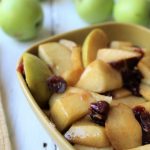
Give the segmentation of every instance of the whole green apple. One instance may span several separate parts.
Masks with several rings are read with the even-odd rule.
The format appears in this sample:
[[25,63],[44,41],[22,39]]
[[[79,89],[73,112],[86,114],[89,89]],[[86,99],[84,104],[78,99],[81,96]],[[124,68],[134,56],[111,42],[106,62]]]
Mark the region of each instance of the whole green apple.
[[113,0],[75,0],[75,3],[77,11],[81,18],[86,21],[90,23],[97,23],[107,20],[111,15],[113,7],[113,3],[114,4]]
[[147,26],[149,24],[150,20],[150,15],[149,2],[146,0],[119,0],[117,4],[116,2],[116,6],[115,4],[113,15],[114,13],[114,19],[118,22],[131,23],[143,25]]
[[26,40],[33,39],[37,34],[42,23],[43,17],[42,9],[38,1],[36,0],[2,0],[0,3],[0,23],[2,28],[5,32],[19,40]]

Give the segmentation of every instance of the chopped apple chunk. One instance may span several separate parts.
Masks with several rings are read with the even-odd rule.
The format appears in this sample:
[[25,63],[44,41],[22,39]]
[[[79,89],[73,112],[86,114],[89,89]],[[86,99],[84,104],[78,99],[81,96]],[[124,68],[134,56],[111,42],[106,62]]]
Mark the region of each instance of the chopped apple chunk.
[[39,46],[39,55],[51,68],[53,72],[57,75],[61,76],[67,81],[68,85],[74,85],[78,80],[83,70],[83,68],[81,58],[81,47],[72,47],[72,51],[68,48],[64,46],[61,44],[54,42],[49,43],[43,44]]
[[62,40],[59,40],[59,43],[68,48],[71,50],[73,50],[73,48],[77,47],[77,44],[75,42],[68,40],[64,39],[60,39]]
[[51,98],[49,102],[50,106],[50,113],[53,120],[56,125],[57,128],[61,131],[65,129],[74,122],[79,119],[85,116],[89,111],[90,104],[93,102],[104,100],[102,101],[106,101],[105,100],[110,103],[111,102],[110,98],[107,97],[109,96],[102,96],[98,94],[94,94],[97,96],[94,96],[88,91],[80,89],[75,88],[70,88],[63,94],[54,94]]
[[106,132],[109,139],[112,145],[116,150],[120,150],[132,148],[143,145],[142,144],[142,130],[140,125],[137,120],[136,120],[131,108],[130,109],[127,105],[121,104],[118,105],[111,108],[107,119],[105,125]]
[[69,49],[62,45],[56,42],[52,42],[48,43],[42,44],[39,46],[39,49],[38,53],[39,57],[45,61],[51,68],[56,75],[60,75],[66,71],[71,68],[72,65],[71,60],[71,51]]
[[126,47],[132,47],[133,44],[131,42],[123,41],[112,41],[110,44],[110,48],[117,49],[122,49]]
[[90,63],[96,59],[96,55],[98,50],[102,48],[107,47],[108,41],[107,35],[100,29],[95,29],[91,31],[87,36],[83,44],[82,53],[82,58],[84,67],[85,67]]
[[119,62],[125,60],[138,59],[142,56],[141,55],[139,52],[131,51],[124,51],[119,49],[115,49],[105,48],[104,49],[100,49],[97,54],[97,59],[103,60],[105,62],[110,63]]
[[76,150],[113,150],[113,148],[111,147],[102,148],[90,147],[88,146],[75,144],[74,146]]
[[81,60],[81,47],[75,47],[73,48],[72,49],[71,59],[72,63],[72,67],[68,70],[62,74],[62,77],[67,81],[68,85],[72,86],[76,84],[80,77],[83,71],[83,66]]
[[111,105],[114,106],[118,105],[119,104],[125,104],[132,108],[136,106],[145,102],[147,101],[143,98],[141,97],[131,96],[127,96],[129,97],[125,97],[117,99],[113,99]]
[[86,120],[81,120],[73,124],[69,130],[65,133],[65,138],[71,142],[77,144],[79,144],[89,146],[97,147],[101,148],[110,146],[110,144],[107,137],[105,133],[105,128],[94,123]]
[[116,89],[121,88],[123,83],[122,82],[122,78],[120,73],[114,69],[108,64],[100,60],[96,60],[89,64],[82,74],[76,86],[81,88],[89,90],[95,92],[99,92],[99,93],[108,91]]

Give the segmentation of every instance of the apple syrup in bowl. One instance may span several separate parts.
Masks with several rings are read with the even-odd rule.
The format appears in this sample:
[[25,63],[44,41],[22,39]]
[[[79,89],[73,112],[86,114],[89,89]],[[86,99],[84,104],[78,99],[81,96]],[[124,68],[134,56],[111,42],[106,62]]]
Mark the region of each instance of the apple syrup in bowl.
[[[38,56],[26,52],[23,56],[22,62],[19,66],[18,69],[23,75],[30,91],[38,104],[43,110],[47,109],[48,117],[54,122],[55,126],[74,147],[76,150],[114,150],[112,149],[119,150],[127,149],[134,150],[141,150],[150,149],[150,87],[149,83],[150,79],[150,56],[148,51],[140,46],[136,46],[129,41],[110,41],[106,33],[102,29],[94,28],[87,36],[82,44],[79,44],[73,41],[62,39],[56,42],[47,42],[39,45],[38,50]],[[46,100],[50,98],[49,102]]]

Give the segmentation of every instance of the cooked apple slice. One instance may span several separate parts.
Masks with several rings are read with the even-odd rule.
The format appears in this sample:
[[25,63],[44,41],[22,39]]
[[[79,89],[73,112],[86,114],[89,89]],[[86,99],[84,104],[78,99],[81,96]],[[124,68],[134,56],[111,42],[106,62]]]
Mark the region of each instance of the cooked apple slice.
[[111,103],[111,97],[105,96],[98,94],[95,93],[93,97],[93,92],[92,94],[88,91],[82,89],[72,88],[68,88],[66,92],[63,94],[56,94],[52,95],[49,102],[50,108],[50,113],[53,120],[57,127],[60,131],[64,130],[66,128],[74,122],[82,117],[84,117],[89,111],[90,103],[98,101],[106,101],[109,103]]
[[121,74],[110,66],[110,65],[100,60],[96,60],[89,64],[82,74],[76,86],[81,88],[89,90],[95,92],[105,92],[111,90],[117,89],[121,87],[122,87],[122,81]]
[[103,60],[104,62],[111,63],[118,62],[126,60],[128,60],[128,61],[132,59],[132,60],[134,59],[138,59],[142,56],[141,55],[139,52],[131,51],[124,51],[119,49],[115,49],[106,48],[98,50],[97,55],[97,59]]
[[125,97],[117,99],[113,99],[111,103],[112,106],[115,106],[119,104],[125,104],[132,108],[136,106],[145,102],[147,101],[145,99],[141,97],[132,96],[128,96],[126,97]]
[[63,73],[62,76],[66,81],[67,81],[68,85],[72,86],[76,84],[80,77],[83,71],[83,67],[81,59],[81,47],[73,47],[72,50],[71,59],[72,63],[72,67],[68,70]]
[[96,101],[98,101],[102,100],[108,102],[110,105],[112,101],[112,97],[103,95],[93,92],[88,91],[80,88],[74,87],[68,87],[65,92],[66,93],[60,94],[53,94],[51,97],[49,103],[51,107],[55,101],[60,99],[65,96],[71,94],[78,94],[83,95],[81,96],[85,98],[90,96],[90,97]]
[[108,137],[112,145],[116,150],[120,150],[132,148],[143,145],[142,144],[142,130],[140,125],[137,120],[136,120],[131,108],[130,109],[127,105],[121,104],[118,105],[111,108],[106,121],[105,125],[105,129]]
[[148,144],[146,145],[140,146],[135,148],[129,149],[127,150],[150,150],[150,144]]
[[138,68],[142,74],[145,80],[148,80],[150,83],[150,57],[146,56],[147,57],[143,57],[139,62],[137,66],[138,66]]
[[124,41],[112,41],[110,44],[110,48],[117,49],[123,49],[125,47],[132,47],[134,45],[130,42]]
[[107,35],[100,29],[93,29],[87,36],[83,44],[82,53],[82,58],[84,67],[85,67],[90,63],[96,59],[96,55],[99,48],[100,49],[106,47],[107,47],[108,41]]
[[47,85],[46,82],[49,76],[50,77],[52,75],[51,71],[49,69],[47,64],[36,56],[28,53],[25,53],[23,56],[23,62],[25,74],[25,78],[28,86],[32,94],[39,105],[43,107],[44,106],[46,105],[48,101],[51,94],[50,90],[49,90]]
[[145,99],[150,101],[150,85],[149,85],[142,83],[140,85],[140,93]]
[[107,137],[105,133],[105,128],[94,123],[86,120],[81,120],[77,122],[72,125],[70,129],[66,132],[64,136],[68,140],[72,143],[84,145],[88,146],[97,147],[101,148],[110,146],[110,144]]
[[68,48],[64,46],[61,44],[54,42],[49,43],[43,44],[39,46],[39,55],[51,68],[56,75],[60,75],[61,76],[67,81],[68,85],[74,85],[78,80],[83,70],[83,67],[81,59],[81,47],[72,47],[72,51]]
[[77,47],[77,44],[74,42],[66,39],[62,39],[58,41],[60,42],[59,43],[68,48],[71,50],[73,50],[73,48]]
[[71,51],[69,49],[62,45],[58,43],[54,42],[50,42],[50,43],[41,44],[39,47],[39,49],[38,53],[39,57],[45,61],[51,68],[56,75],[60,75],[66,71],[71,68],[72,64],[71,63]]
[[86,99],[79,94],[69,94],[55,101],[51,107],[50,105],[50,110],[51,116],[53,120],[56,125],[57,128],[61,131],[68,127],[70,125],[75,121],[79,119],[87,114],[89,110],[90,103],[94,101],[94,99],[91,99],[91,97],[87,95],[86,94]]
[[100,148],[92,147],[81,145],[75,144],[74,147],[76,150],[113,150],[113,148],[112,147]]
[[125,97],[132,95],[132,93],[128,90],[124,88],[122,88],[112,91],[112,95],[114,99],[117,99]]

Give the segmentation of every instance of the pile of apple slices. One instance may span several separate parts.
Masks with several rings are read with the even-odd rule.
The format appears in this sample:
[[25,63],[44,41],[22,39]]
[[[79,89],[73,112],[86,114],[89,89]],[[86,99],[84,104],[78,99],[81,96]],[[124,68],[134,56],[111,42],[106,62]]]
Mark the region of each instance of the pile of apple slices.
[[150,55],[149,51],[143,48],[136,46],[132,43],[127,41],[110,41],[106,34],[100,29],[93,29],[87,36],[82,45],[79,45],[73,41],[62,39],[57,42],[50,42],[39,45],[38,52],[38,57],[32,54],[26,53],[23,56],[23,63],[17,68],[24,76],[27,84],[33,96],[39,105],[43,110],[47,108],[50,113],[50,117],[53,121],[56,127],[73,146],[78,150],[123,150],[127,149],[134,150],[146,150],[150,149]]

